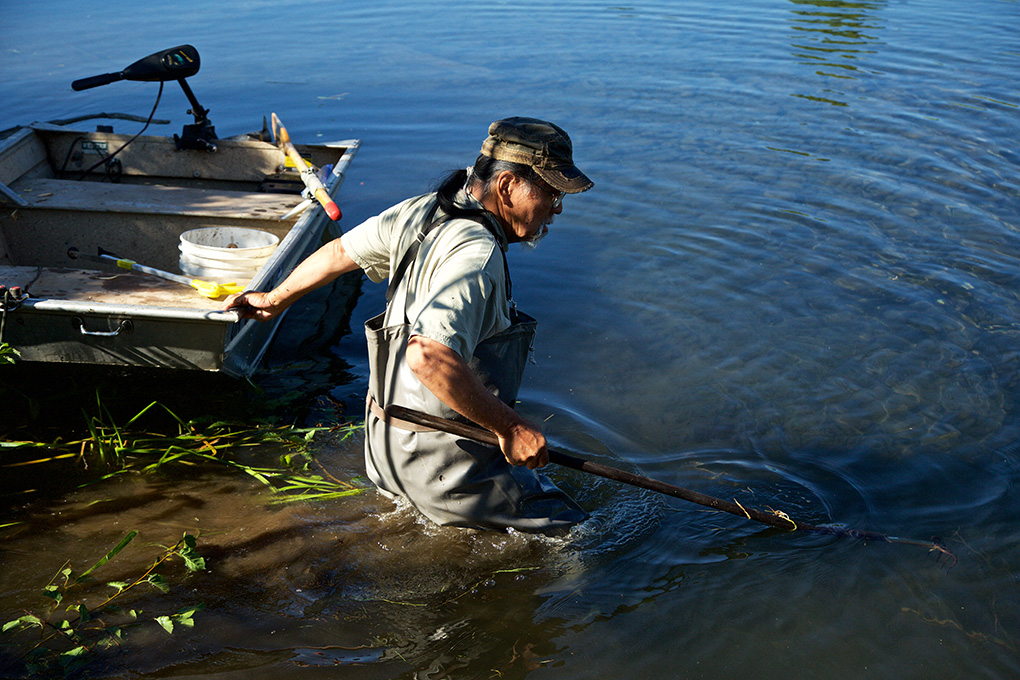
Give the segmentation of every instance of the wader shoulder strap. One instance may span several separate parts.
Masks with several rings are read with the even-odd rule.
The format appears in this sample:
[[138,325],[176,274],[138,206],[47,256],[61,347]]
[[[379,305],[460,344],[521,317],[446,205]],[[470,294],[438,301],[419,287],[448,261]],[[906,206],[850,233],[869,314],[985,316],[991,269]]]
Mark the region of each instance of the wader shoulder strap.
[[[387,304],[391,301],[396,289],[410,265],[416,257],[420,246],[426,237],[433,229],[452,219],[444,213],[437,216],[439,205],[438,199],[429,212],[425,219],[427,223],[404,253],[398,265],[391,275],[386,294],[386,300]],[[502,256],[505,275],[507,300],[511,303],[511,308],[516,309],[512,299],[512,285],[506,253],[499,244],[498,235],[494,233],[494,228],[481,212],[475,214],[457,215],[458,218],[475,221],[488,230],[496,240],[496,246]]]
[[425,220],[427,224],[404,253],[397,267],[391,275],[385,298],[388,305],[399,283],[402,279],[407,269],[415,258],[422,242],[428,233],[434,228],[446,220],[445,216],[435,217],[439,206],[438,200],[430,210]]

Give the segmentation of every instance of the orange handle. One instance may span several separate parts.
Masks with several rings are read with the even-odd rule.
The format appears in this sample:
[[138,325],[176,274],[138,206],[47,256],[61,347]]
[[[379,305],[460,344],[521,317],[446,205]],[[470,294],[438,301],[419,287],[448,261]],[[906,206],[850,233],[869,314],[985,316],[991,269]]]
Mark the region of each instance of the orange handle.
[[277,140],[299,171],[305,185],[322,206],[331,220],[336,221],[342,217],[340,209],[332,199],[325,188],[312,169],[306,163],[292,143],[286,130],[275,113],[272,113],[273,127]]

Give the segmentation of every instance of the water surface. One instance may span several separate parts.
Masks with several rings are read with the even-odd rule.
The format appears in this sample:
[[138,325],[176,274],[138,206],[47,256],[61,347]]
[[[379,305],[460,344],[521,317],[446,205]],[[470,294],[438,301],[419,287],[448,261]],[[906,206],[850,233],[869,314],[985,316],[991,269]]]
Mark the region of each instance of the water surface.
[[[539,250],[510,256],[518,303],[540,319],[537,363],[526,376],[521,408],[567,450],[745,504],[780,509],[814,523],[834,522],[924,540],[939,535],[961,560],[948,572],[922,548],[782,532],[566,471],[553,472],[593,513],[593,520],[562,540],[438,530],[374,494],[327,504],[272,507],[256,483],[217,471],[168,478],[123,478],[102,487],[20,501],[12,512],[27,524],[3,531],[1,609],[14,613],[68,557],[88,562],[133,527],[150,542],[173,541],[185,528],[199,533],[211,567],[173,591],[174,604],[207,603],[191,633],[138,636],[91,668],[100,677],[207,677],[905,678],[1014,677],[1020,671],[1018,353],[1018,166],[1018,4],[1009,0],[683,2],[624,6],[575,0],[557,3],[233,2],[156,9],[118,1],[87,8],[62,1],[0,5],[0,92],[9,125],[102,109],[148,114],[156,87],[128,82],[73,94],[72,79],[118,69],[157,49],[189,41],[203,55],[202,71],[189,81],[222,136],[259,128],[262,115],[277,111],[296,140],[360,138],[365,141],[340,195],[347,228],[474,160],[489,121],[512,114],[548,118],[568,129],[594,191],[570,198]],[[320,298],[285,330],[261,383],[291,396],[271,414],[313,421],[335,418],[334,402],[356,412],[367,374],[360,323],[381,309],[384,291],[366,282],[350,322],[353,333],[300,346],[329,308]],[[354,476],[361,470],[359,442],[324,439],[317,454],[333,470]],[[184,96],[168,87],[159,114],[186,123]]]

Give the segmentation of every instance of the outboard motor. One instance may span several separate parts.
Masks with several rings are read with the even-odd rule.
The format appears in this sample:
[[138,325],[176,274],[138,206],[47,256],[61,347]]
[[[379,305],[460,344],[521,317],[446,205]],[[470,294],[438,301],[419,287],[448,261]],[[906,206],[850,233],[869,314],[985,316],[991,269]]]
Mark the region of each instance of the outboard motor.
[[178,149],[191,149],[215,151],[215,130],[208,117],[209,111],[200,105],[185,79],[197,73],[200,67],[200,58],[196,49],[190,45],[183,45],[155,53],[135,62],[119,72],[108,73],[77,80],[72,83],[72,90],[79,91],[123,80],[147,82],[163,82],[177,80],[193,108],[187,112],[195,116],[195,124],[185,125],[181,135],[173,135]]

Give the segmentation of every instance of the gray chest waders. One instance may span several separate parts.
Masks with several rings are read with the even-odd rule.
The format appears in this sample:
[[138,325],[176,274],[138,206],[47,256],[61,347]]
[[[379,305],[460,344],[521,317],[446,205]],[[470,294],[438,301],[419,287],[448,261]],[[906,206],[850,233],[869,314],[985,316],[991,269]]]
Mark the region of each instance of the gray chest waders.
[[[404,357],[411,328],[404,307],[402,324],[386,326],[383,313],[365,322],[371,376],[366,413],[366,471],[374,483],[386,493],[405,497],[422,513],[437,524],[499,530],[509,528],[532,532],[555,532],[585,519],[587,513],[543,475],[508,463],[499,449],[407,423],[388,422],[383,409],[393,403],[447,418],[464,419],[424,387],[408,368]],[[479,343],[468,365],[484,384],[505,403],[513,407],[535,336],[536,320],[517,312],[511,304],[511,327]],[[417,257],[418,247],[429,232],[451,219],[445,216],[434,219],[438,204],[429,214],[426,224],[393,273],[387,293],[388,304],[406,304],[405,272]],[[494,227],[481,214],[470,217],[490,230]],[[504,253],[508,299],[510,294],[510,281]]]

